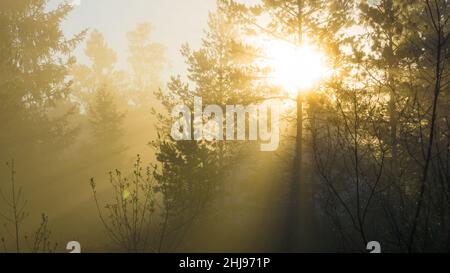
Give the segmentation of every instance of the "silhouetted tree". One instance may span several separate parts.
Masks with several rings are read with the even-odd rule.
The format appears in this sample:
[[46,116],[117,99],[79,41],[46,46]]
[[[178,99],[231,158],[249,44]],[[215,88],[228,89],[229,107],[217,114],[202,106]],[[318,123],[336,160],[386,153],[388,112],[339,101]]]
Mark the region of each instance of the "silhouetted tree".
[[204,214],[217,198],[225,198],[224,183],[232,172],[233,168],[238,163],[237,158],[243,159],[245,149],[241,143],[223,141],[218,139],[211,141],[202,140],[180,141],[175,141],[169,136],[173,120],[169,115],[175,105],[181,104],[190,106],[193,112],[194,96],[201,97],[204,105],[212,104],[222,106],[224,110],[226,105],[248,105],[258,101],[265,91],[269,93],[268,88],[258,83],[257,78],[263,74],[262,70],[253,63],[254,57],[242,53],[257,50],[245,44],[241,38],[240,28],[234,26],[233,17],[226,14],[224,10],[225,6],[219,1],[218,12],[210,14],[207,31],[200,50],[192,50],[188,45],[184,45],[181,51],[188,65],[188,77],[190,82],[194,83],[192,88],[179,77],[172,77],[168,85],[168,90],[162,90],[157,94],[168,114],[158,113],[159,122],[158,126],[159,138],[151,144],[156,148],[157,167],[155,173],[158,193],[162,196],[163,203],[162,220],[162,234],[160,246],[160,250],[172,250],[176,248],[189,230],[198,219],[200,215]]

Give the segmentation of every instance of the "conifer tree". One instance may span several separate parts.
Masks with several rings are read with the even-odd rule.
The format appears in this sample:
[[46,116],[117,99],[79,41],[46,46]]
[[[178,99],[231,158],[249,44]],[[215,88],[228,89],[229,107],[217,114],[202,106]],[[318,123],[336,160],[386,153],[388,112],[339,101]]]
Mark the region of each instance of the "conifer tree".
[[69,95],[69,89],[71,82],[68,77],[68,66],[74,62],[71,52],[84,36],[84,32],[79,34],[72,38],[66,38],[61,29],[61,23],[72,10],[72,6],[68,4],[62,4],[52,10],[47,9],[48,0],[7,0],[0,3],[0,65],[0,98],[1,102],[0,107],[0,130],[2,134],[0,141],[0,147],[3,156],[12,156],[19,153],[19,149],[27,151],[27,157],[31,157],[30,152],[49,147],[55,148],[55,144],[62,146],[70,142],[70,138],[74,133],[74,128],[67,125],[68,110],[56,116],[51,114],[57,105],[70,104]]
[[184,45],[181,51],[188,65],[188,82],[184,82],[180,77],[172,77],[168,85],[168,90],[162,90],[157,94],[168,114],[158,114],[159,120],[158,127],[159,139],[152,143],[156,150],[157,162],[157,170],[155,174],[158,192],[162,193],[164,205],[161,242],[160,246],[162,250],[173,247],[173,238],[177,242],[188,227],[192,225],[205,210],[219,195],[224,193],[224,184],[230,173],[244,154],[242,146],[235,143],[218,140],[210,141],[201,140],[181,141],[175,141],[169,137],[173,119],[169,116],[174,106],[181,104],[190,106],[193,111],[194,96],[201,97],[204,105],[212,104],[222,106],[224,110],[226,105],[248,105],[257,101],[268,90],[255,81],[262,72],[252,61],[254,58],[243,53],[253,52],[251,47],[242,42],[239,29],[233,25],[233,17],[226,15],[224,4],[219,1],[218,11],[209,15],[208,29],[203,40],[201,48],[193,51],[188,45]]

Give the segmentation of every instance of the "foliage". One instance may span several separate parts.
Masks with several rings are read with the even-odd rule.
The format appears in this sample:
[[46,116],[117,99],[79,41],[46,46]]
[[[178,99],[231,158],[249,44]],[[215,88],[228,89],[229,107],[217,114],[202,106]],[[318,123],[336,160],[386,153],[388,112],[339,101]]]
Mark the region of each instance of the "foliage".
[[109,181],[113,191],[112,200],[102,207],[97,192],[97,186],[93,178],[91,180],[91,186],[94,196],[95,203],[102,223],[109,237],[121,250],[125,250],[129,252],[137,252],[156,251],[153,240],[151,230],[155,210],[154,183],[150,167],[143,169],[139,155],[134,166],[133,174],[129,177],[125,176],[118,170],[109,174]]

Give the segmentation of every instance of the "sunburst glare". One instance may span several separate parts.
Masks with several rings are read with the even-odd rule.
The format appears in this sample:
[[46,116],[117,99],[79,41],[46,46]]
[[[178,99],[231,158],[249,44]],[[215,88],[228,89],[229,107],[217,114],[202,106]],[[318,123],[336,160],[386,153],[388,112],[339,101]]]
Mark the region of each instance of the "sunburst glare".
[[265,45],[265,51],[267,58],[267,62],[271,69],[270,78],[273,84],[283,87],[288,92],[293,95],[297,94],[297,92],[303,92],[313,87],[317,82],[325,77],[329,74],[330,69],[327,68],[325,55],[309,44],[305,44],[301,47],[282,41],[271,41]]

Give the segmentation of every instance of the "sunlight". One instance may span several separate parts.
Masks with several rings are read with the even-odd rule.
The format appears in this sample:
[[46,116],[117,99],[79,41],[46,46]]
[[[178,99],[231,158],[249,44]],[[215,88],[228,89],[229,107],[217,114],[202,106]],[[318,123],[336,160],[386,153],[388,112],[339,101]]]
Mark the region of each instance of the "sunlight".
[[281,86],[286,89],[286,91],[293,95],[297,94],[297,92],[304,92],[313,87],[313,85],[326,76],[329,71],[325,63],[325,56],[313,47],[305,43],[301,48],[283,41],[272,41],[265,46],[268,59],[268,64],[271,68],[271,78],[274,84]]

